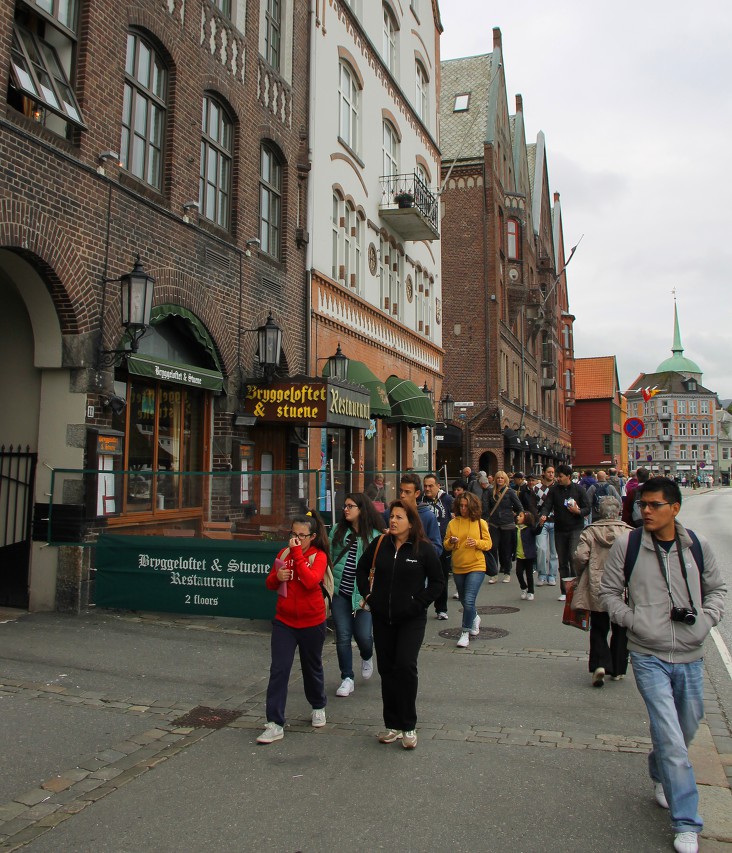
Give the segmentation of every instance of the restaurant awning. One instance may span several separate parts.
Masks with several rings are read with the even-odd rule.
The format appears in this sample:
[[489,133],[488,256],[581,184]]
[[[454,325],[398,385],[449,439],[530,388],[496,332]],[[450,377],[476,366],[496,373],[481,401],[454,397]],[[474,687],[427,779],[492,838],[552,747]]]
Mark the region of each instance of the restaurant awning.
[[127,366],[129,373],[162,381],[180,384],[190,387],[214,391],[221,391],[223,386],[223,377],[220,372],[206,369],[200,367],[173,362],[160,358],[137,353],[127,357]]
[[389,422],[397,423],[401,422],[413,426],[434,426],[435,422],[434,408],[429,398],[413,381],[392,375],[387,379],[385,384],[391,408],[391,415],[388,419]]
[[[347,378],[348,382],[366,387],[370,395],[370,413],[373,418],[387,418],[391,416],[391,408],[385,384],[362,362],[349,359]],[[328,364],[326,363],[323,370],[323,376],[329,376]]]

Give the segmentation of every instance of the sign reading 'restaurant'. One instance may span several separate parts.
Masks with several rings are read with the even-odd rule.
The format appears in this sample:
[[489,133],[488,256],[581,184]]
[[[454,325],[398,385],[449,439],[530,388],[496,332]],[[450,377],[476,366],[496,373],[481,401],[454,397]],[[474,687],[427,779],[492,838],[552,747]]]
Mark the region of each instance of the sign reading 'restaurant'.
[[370,396],[368,391],[360,386],[344,385],[328,380],[305,380],[263,384],[249,384],[245,386],[243,404],[244,413],[256,417],[259,421],[273,423],[293,423],[314,427],[333,425],[367,429],[370,421]]

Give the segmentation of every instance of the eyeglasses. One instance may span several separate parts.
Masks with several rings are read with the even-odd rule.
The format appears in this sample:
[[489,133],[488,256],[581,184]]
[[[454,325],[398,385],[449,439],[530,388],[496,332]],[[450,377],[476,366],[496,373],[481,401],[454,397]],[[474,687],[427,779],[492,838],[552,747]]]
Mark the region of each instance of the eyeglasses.
[[346,503],[343,507],[344,510],[348,510],[357,509],[358,505],[352,503],[350,504]]
[[301,541],[313,536],[315,535],[311,533],[307,534],[299,534],[291,531],[289,535],[291,539],[292,538],[296,538]]
[[648,501],[639,500],[638,503],[640,510],[651,509],[653,512],[664,506],[670,505],[670,502]]

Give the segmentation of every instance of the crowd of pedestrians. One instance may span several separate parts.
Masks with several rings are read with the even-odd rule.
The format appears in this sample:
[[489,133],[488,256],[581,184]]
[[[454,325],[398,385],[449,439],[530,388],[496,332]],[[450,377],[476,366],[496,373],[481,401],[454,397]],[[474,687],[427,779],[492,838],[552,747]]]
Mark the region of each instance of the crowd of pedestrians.
[[[385,730],[377,737],[382,744],[399,743],[405,750],[417,747],[418,658],[431,605],[438,620],[448,620],[448,582],[451,574],[462,611],[458,648],[466,648],[481,629],[475,602],[484,580],[510,582],[514,564],[522,601],[534,602],[537,587],[559,585],[559,599],[569,606],[589,613],[589,668],[592,687],[603,687],[605,679],[622,680],[631,661],[636,684],[648,709],[652,746],[648,764],[656,803],[670,811],[676,853],[696,853],[701,829],[695,780],[687,749],[703,715],[702,658],[704,640],[723,615],[726,587],[709,545],[677,521],[682,499],[679,484],[640,467],[627,482],[616,469],[578,474],[562,463],[529,473],[498,471],[491,475],[465,468],[448,495],[435,475],[406,472],[400,477],[398,498],[387,505],[384,478],[379,474],[365,493],[349,493],[329,540],[316,513],[292,518],[289,545],[279,554],[265,583],[278,597],[271,642],[272,658],[266,704],[267,725],[257,741],[265,745],[283,738],[288,682],[296,648],[299,652],[305,695],[312,707],[312,726],[326,725],[326,703],[322,657],[329,597],[341,680],[335,696],[346,698],[355,691],[352,639],[360,652],[362,679],[372,677],[374,651],[380,680]],[[327,596],[327,575],[332,570],[333,593]]]

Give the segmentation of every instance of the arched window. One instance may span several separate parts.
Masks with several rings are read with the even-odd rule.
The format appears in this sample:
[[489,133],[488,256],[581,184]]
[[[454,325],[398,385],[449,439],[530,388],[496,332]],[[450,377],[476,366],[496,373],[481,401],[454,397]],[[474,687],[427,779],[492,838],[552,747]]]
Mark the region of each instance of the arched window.
[[231,189],[233,126],[223,107],[213,96],[208,95],[203,98],[199,196],[199,207],[200,215],[226,229],[230,228]]
[[279,260],[281,256],[281,226],[282,204],[282,167],[280,159],[274,148],[264,143],[261,147],[260,160],[260,230],[261,250],[267,254]]
[[419,118],[426,123],[428,119],[429,99],[429,81],[425,70],[421,63],[417,60],[416,65],[416,81],[415,104],[415,109]]
[[383,38],[382,57],[389,71],[395,75],[397,71],[397,42],[398,26],[391,11],[387,5],[383,3]]
[[520,239],[519,224],[517,220],[513,218],[509,218],[507,221],[507,257],[514,260],[519,259],[519,253]]
[[382,165],[383,167],[382,172],[383,176],[396,176],[399,172],[399,139],[396,131],[389,121],[383,121]]
[[130,32],[127,38],[127,44],[121,142],[120,153],[122,166],[138,178],[158,190],[162,189],[163,153],[163,143],[165,130],[167,87],[167,71],[162,59],[151,45],[139,33]]
[[354,152],[358,152],[359,117],[360,93],[356,75],[346,62],[341,61],[339,68],[339,136]]

